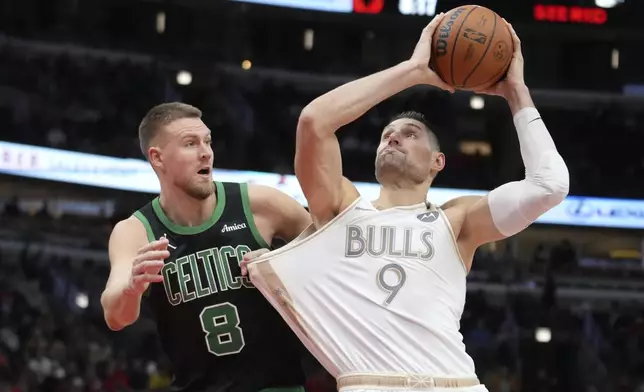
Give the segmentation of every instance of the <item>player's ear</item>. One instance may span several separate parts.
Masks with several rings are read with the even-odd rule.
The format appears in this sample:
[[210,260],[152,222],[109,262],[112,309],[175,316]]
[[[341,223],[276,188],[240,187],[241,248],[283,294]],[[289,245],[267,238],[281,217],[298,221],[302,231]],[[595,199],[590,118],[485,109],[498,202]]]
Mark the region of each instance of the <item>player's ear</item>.
[[435,152],[431,154],[433,155],[432,165],[432,171],[439,172],[443,170],[445,166],[446,163],[445,156],[442,152]]
[[158,147],[150,147],[148,150],[148,159],[153,168],[162,170],[163,168],[163,161],[161,151]]

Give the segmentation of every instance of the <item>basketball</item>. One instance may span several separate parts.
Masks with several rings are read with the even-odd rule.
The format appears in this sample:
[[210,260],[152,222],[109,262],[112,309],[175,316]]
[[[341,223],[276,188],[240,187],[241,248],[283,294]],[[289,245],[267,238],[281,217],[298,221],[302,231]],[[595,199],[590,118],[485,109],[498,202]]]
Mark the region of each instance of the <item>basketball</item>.
[[432,45],[431,67],[445,82],[455,88],[465,90],[480,90],[490,87],[504,77],[510,64],[514,48],[512,36],[510,30],[502,18],[493,11],[487,8],[475,5],[466,5],[452,9],[446,13],[440,22],[433,36]]

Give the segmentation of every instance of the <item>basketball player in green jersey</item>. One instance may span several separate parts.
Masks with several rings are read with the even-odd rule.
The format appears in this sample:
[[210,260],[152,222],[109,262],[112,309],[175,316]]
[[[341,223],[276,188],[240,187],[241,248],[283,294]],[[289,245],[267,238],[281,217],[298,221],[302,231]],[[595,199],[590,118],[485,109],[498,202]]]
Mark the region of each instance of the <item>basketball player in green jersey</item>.
[[292,240],[311,223],[310,215],[299,203],[279,190],[264,186],[212,181],[213,154],[210,129],[202,122],[200,109],[182,103],[164,103],[150,110],[138,128],[141,147],[160,181],[161,194],[114,228],[109,241],[110,275],[101,298],[106,323],[113,330],[119,330],[135,322],[139,316],[142,297],[148,298],[162,344],[174,369],[173,391],[199,392],[204,391],[256,392],[261,391],[301,391],[305,379],[300,364],[300,343],[280,317],[246,277],[241,277],[239,265],[245,253],[270,246],[273,239]]

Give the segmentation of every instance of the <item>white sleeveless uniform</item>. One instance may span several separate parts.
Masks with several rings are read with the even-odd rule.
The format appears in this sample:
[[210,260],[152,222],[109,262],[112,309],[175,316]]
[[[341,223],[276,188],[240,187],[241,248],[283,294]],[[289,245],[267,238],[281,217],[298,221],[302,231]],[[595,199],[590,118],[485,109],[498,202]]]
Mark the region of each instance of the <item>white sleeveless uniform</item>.
[[[459,254],[449,222],[440,209],[429,209],[423,204],[377,211],[368,200],[360,198],[320,230],[265,255],[249,265],[249,273],[254,284],[282,315],[306,346],[327,370],[338,379],[348,375],[362,374],[373,375],[411,374],[442,378],[476,378],[473,361],[467,353],[459,330],[461,317],[465,302],[467,272]],[[483,385],[452,389],[447,390],[487,391]]]

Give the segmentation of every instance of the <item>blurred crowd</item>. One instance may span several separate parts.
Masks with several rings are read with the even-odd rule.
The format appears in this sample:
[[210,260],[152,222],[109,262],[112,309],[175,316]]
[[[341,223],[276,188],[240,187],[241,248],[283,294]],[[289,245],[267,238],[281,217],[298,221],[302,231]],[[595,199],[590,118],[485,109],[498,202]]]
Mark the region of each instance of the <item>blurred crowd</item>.
[[[0,51],[0,120],[4,140],[114,156],[142,158],[137,141],[137,124],[149,108],[163,101],[182,100],[200,107],[204,113],[204,120],[214,133],[215,163],[216,167],[292,173],[295,131],[299,114],[304,106],[318,95],[334,87],[334,82],[314,86],[305,81],[297,82],[271,78],[255,78],[252,72],[232,75],[227,71],[213,67],[194,76],[195,84],[183,86],[176,83],[177,70],[149,57],[81,50],[73,52],[56,47],[46,48],[6,43]],[[343,153],[345,175],[356,181],[374,180],[373,163],[380,130],[394,114],[407,110],[422,111],[434,126],[447,157],[446,168],[434,185],[471,189],[489,189],[511,180],[520,179],[523,173],[509,110],[499,100],[490,100],[484,110],[472,110],[466,102],[433,90],[415,89],[382,103],[339,133]],[[633,142],[644,125],[643,113],[625,113],[617,105],[599,106],[592,111],[555,109],[543,106],[540,110],[571,172],[571,194],[617,197],[644,197],[644,190],[634,179],[644,176],[644,160],[638,143]]]

